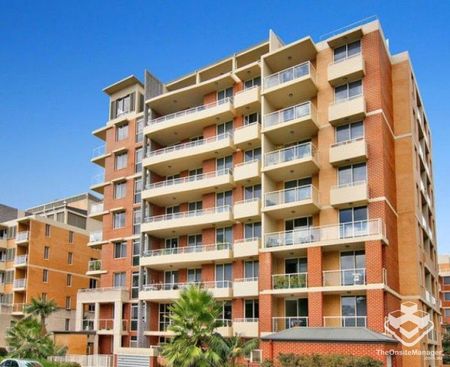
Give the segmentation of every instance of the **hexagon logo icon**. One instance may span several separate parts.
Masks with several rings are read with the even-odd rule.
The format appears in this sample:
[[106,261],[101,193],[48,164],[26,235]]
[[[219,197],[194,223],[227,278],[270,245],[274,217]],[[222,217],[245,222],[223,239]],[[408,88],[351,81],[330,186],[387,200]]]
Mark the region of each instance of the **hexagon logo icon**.
[[417,304],[410,302],[401,303],[401,309],[389,313],[385,321],[385,331],[390,334],[402,344],[407,347],[411,347],[418,343],[422,339],[431,331],[434,329],[434,324],[430,317],[430,315],[426,312],[419,310]]

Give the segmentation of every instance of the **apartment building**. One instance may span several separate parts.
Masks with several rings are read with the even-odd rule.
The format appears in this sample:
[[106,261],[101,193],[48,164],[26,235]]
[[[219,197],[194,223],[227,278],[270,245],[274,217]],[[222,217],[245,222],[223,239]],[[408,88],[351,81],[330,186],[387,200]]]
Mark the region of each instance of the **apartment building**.
[[440,293],[439,296],[441,311],[441,334],[447,334],[450,329],[450,255],[441,255],[438,257],[439,275],[439,289]]
[[82,194],[42,205],[22,211],[2,205],[0,209],[2,222],[0,224],[0,317],[2,328],[0,335],[0,346],[5,346],[5,333],[8,326],[24,316],[24,305],[29,304],[33,298],[42,297],[55,300],[59,308],[48,320],[47,327],[48,331],[63,330],[75,330],[75,320],[76,299],[78,290],[90,287],[96,287],[97,278],[86,275],[89,260],[100,259],[100,251],[88,248],[89,232],[86,228],[97,229],[101,226],[101,222],[88,218],[88,207],[101,201],[91,194]]
[[[387,355],[389,351],[438,352],[439,330],[431,330],[413,346],[407,347],[385,331],[385,321],[405,304],[429,315],[429,321],[438,324],[439,315],[433,180],[430,129],[408,53],[391,55],[378,20],[330,33],[317,43],[309,36],[287,44],[271,31],[268,40],[166,84],[146,71],[144,85],[133,75],[104,89],[109,98],[110,117],[105,126],[93,132],[106,144],[96,152],[93,161],[104,168],[104,174],[91,188],[104,195],[104,206],[96,213],[103,218],[103,232],[92,237],[89,246],[102,249],[100,288],[78,292],[77,329],[95,330],[95,353],[116,355],[116,366],[157,365],[158,346],[170,338],[168,308],[187,284],[202,284],[223,306],[221,334],[261,339],[260,349],[249,357],[252,362],[276,358],[279,353],[339,353],[372,356],[390,366],[439,366],[439,361],[419,355]],[[95,310],[91,321],[88,310]]]

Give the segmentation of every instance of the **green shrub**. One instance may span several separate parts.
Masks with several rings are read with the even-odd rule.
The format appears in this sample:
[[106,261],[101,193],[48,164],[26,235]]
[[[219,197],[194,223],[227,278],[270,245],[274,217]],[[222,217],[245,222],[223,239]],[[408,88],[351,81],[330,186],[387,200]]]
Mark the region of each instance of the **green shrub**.
[[[381,367],[384,365],[379,361],[367,356],[357,357],[358,356],[332,355],[320,355],[316,354],[310,355],[298,355],[291,353],[287,354],[281,354],[277,357],[281,367],[314,367],[318,366],[325,367]],[[266,366],[270,367],[270,365]]]
[[2,357],[6,357],[8,353],[7,349],[3,347],[0,347],[0,358]]

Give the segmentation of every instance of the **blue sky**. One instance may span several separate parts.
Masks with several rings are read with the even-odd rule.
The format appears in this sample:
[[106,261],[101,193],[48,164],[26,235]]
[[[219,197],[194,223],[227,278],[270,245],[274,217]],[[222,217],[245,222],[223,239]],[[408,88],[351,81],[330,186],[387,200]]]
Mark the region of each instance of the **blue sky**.
[[447,18],[450,13],[450,1],[349,1],[345,2],[325,1],[155,1],[1,1],[0,26],[0,113],[2,169],[0,175],[0,203],[24,208],[61,197],[86,191],[91,183],[91,177],[100,170],[90,163],[92,149],[103,142],[91,136],[91,131],[105,124],[107,117],[107,98],[101,91],[103,87],[130,74],[143,78],[143,69],[149,69],[163,81],[168,81],[197,68],[264,40],[271,27],[286,43],[310,34],[317,42],[321,35],[369,16],[378,15],[393,53],[406,50],[410,52],[433,132],[433,149],[439,244],[441,251],[450,251],[450,185],[446,184],[450,167],[448,151],[450,104],[450,72],[450,23]]

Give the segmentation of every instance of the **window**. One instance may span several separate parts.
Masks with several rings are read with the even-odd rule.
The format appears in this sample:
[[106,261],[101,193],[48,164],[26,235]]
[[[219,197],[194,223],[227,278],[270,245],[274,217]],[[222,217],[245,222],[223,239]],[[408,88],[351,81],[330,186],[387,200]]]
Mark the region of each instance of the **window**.
[[143,119],[138,119],[136,125],[136,135],[135,139],[136,143],[139,143],[143,141],[143,137],[144,121]]
[[118,170],[125,168],[126,168],[127,164],[128,157],[128,153],[126,152],[122,152],[124,153],[119,153],[115,155],[115,169]]
[[342,327],[366,326],[367,307],[366,302],[366,297],[360,296],[342,296],[341,299],[341,312],[343,317],[342,320]]
[[363,81],[360,80],[349,83],[336,87],[335,88],[335,102],[339,102],[354,98],[359,96],[362,95],[362,82]]
[[444,309],[444,313],[446,318],[450,317],[450,309]]
[[256,160],[260,160],[261,158],[261,148],[256,148],[254,149],[245,151],[244,156],[244,161],[246,162],[250,162]]
[[132,275],[132,283],[131,294],[131,298],[138,298],[139,288],[139,272],[133,272]]
[[357,122],[336,127],[336,142],[338,143],[356,140],[364,137],[364,126],[362,121],[358,122]]
[[232,191],[225,191],[227,192],[217,193],[216,196],[216,207],[218,208],[222,208],[222,207],[226,208],[232,205]]
[[192,202],[188,203],[188,210],[189,212],[198,211],[202,210],[202,201],[195,201],[197,202]]
[[139,208],[134,208],[133,211],[133,234],[138,234],[140,233],[141,217],[141,209]]
[[121,211],[113,214],[113,228],[116,229],[125,227],[125,211]]
[[120,258],[125,258],[126,256],[127,249],[127,245],[126,241],[122,241],[120,242],[116,242],[114,245],[114,257],[115,259]]
[[45,224],[45,235],[46,237],[50,237],[51,233],[51,226],[49,224]]
[[339,219],[341,224],[344,223],[349,223],[363,221],[367,221],[368,215],[367,207],[363,206],[365,207],[358,207],[345,209],[341,209],[339,212]]
[[365,284],[365,250],[361,250],[357,251],[349,251],[341,252],[340,257],[341,281],[340,279],[341,285],[361,285]]
[[137,173],[142,171],[142,166],[143,152],[143,148],[140,148],[136,150],[135,155],[135,172]]
[[217,135],[219,136],[233,131],[233,123],[232,121],[228,121],[228,122],[220,124],[217,125]]
[[6,254],[6,261],[10,261],[14,260],[15,256],[15,249],[13,248],[9,248],[11,249],[7,249]]
[[368,212],[367,207],[354,207],[356,208],[341,209],[339,212],[340,228],[340,232],[341,238],[345,238],[361,236],[367,235],[368,227]]
[[232,156],[229,156],[225,157],[216,159],[216,169],[219,173],[220,172],[227,170],[232,169],[233,163],[233,161]]
[[66,281],[66,285],[69,287],[73,286],[72,285],[72,276],[71,274],[67,274]]
[[72,244],[74,240],[74,233],[73,231],[69,231],[68,238],[69,236],[68,241],[71,245]]
[[44,260],[48,260],[49,259],[49,255],[50,249],[48,246],[45,246],[44,249],[44,254],[43,256]]
[[140,251],[140,240],[138,239],[134,239],[133,242],[133,255],[132,264],[133,266],[137,266],[139,265]]
[[357,40],[357,41],[338,47],[334,49],[334,62],[342,61],[343,60],[359,54],[361,53],[361,44],[360,40]]
[[216,231],[216,244],[231,244],[233,241],[233,234],[232,227],[226,227],[222,228],[217,228]]
[[65,319],[65,331],[69,331],[70,329],[70,319]]
[[338,173],[338,185],[341,186],[349,185],[353,185],[357,183],[365,182],[367,179],[366,163],[360,163],[362,164],[357,164],[339,168]]
[[187,272],[187,282],[190,283],[200,283],[201,281],[201,269],[188,269]]
[[[190,177],[190,180],[195,180],[198,176],[203,174],[203,169],[201,168],[197,168],[195,169],[189,170],[188,176]],[[179,178],[179,175],[174,175],[176,176],[168,176],[172,179],[176,179]]]
[[170,217],[175,214],[178,213],[179,213],[180,209],[179,211],[179,206],[177,205],[178,206],[166,207],[166,215],[168,215]]
[[67,296],[65,300],[65,306],[66,310],[71,310],[71,297],[69,296]]
[[232,303],[229,301],[224,301],[222,304],[221,320],[231,320],[232,318]]
[[126,195],[126,190],[127,182],[125,181],[121,181],[123,182],[118,182],[114,184],[114,199],[120,199],[125,197]]
[[244,125],[249,125],[255,123],[259,123],[260,121],[259,116],[257,112],[247,115],[244,116]]
[[188,238],[188,246],[191,247],[197,247],[197,248],[202,246],[202,234],[195,234],[193,235],[189,235]]
[[244,312],[246,320],[247,319],[258,319],[259,317],[259,302],[256,298],[255,300],[245,300],[245,307]]
[[130,325],[130,330],[132,331],[136,331],[138,327],[138,304],[131,304],[131,308]]
[[43,269],[43,275],[42,279],[44,283],[48,283],[48,271],[47,269]]
[[244,278],[250,280],[254,280],[258,279],[259,275],[259,261],[245,261],[244,264]]
[[123,287],[125,286],[126,278],[126,273],[124,272],[117,272],[119,273],[114,273],[113,278],[113,286],[116,287]]
[[116,127],[116,141],[120,141],[125,139],[128,138],[128,124],[123,124],[121,125]]
[[217,99],[219,104],[224,102],[225,99],[233,96],[233,88],[231,87],[226,89],[225,89],[218,92],[217,95]]
[[126,96],[122,98],[118,99],[114,102],[113,101],[113,106],[115,103],[115,115],[113,115],[113,118],[117,117],[121,115],[129,112],[134,109],[134,93]]
[[444,276],[443,279],[443,283],[447,285],[450,284],[450,276]]
[[12,284],[14,279],[14,270],[9,270],[11,271],[7,270],[9,271],[5,271],[5,284]]
[[170,323],[170,317],[169,319],[170,314],[169,310],[170,304],[160,304],[159,307],[159,331],[167,331],[168,327]]
[[89,279],[89,289],[93,289],[97,288],[97,279],[91,279],[93,278]]
[[250,186],[246,186],[244,189],[244,200],[248,201],[258,199],[262,198],[261,197],[261,184],[257,184],[257,185]]
[[68,253],[67,261],[69,265],[72,265],[73,263],[73,253],[71,252]]
[[141,194],[143,185],[142,182],[142,178],[137,178],[139,179],[135,179],[134,184],[134,203],[136,204],[141,202]]
[[249,89],[253,87],[260,86],[261,84],[261,76],[260,78],[259,76],[252,79],[250,79],[244,82],[244,89]]
[[244,238],[248,240],[251,240],[255,238],[261,238],[261,222],[255,222],[253,223],[245,223],[244,232]]
[[165,238],[164,244],[166,249],[173,249],[178,248],[178,238],[167,238],[166,240]]
[[446,301],[450,301],[450,292],[444,292],[444,300]]
[[231,283],[232,277],[232,264],[216,264],[216,270],[215,274],[216,278],[216,287],[219,288],[229,288]]

